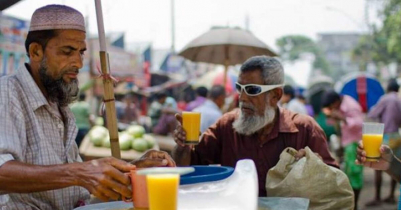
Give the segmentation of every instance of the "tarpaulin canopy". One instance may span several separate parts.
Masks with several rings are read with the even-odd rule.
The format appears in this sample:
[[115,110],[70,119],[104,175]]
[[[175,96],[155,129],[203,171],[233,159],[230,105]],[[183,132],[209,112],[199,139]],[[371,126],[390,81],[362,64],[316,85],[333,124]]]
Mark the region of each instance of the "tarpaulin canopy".
[[383,87],[380,83],[374,76],[367,73],[363,73],[357,72],[359,73],[352,73],[345,76],[336,84],[336,90],[342,94],[348,95],[352,97],[359,102],[362,107],[364,112],[366,112],[377,103],[381,96],[385,94]]

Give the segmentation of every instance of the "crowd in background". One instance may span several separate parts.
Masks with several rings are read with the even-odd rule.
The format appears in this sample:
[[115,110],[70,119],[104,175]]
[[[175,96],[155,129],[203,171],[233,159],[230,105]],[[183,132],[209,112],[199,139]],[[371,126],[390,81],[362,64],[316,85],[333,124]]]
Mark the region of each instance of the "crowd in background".
[[[378,121],[386,124],[385,135],[385,142],[395,151],[396,155],[400,156],[401,139],[398,129],[401,125],[401,101],[398,95],[399,86],[395,80],[389,80],[387,89],[387,93],[368,113],[364,113],[360,104],[352,97],[340,94],[333,90],[326,90],[321,98],[321,109],[316,113],[311,105],[307,103],[307,91],[302,91],[289,85],[283,86],[283,96],[278,105],[296,113],[309,116],[315,119],[326,135],[328,144],[332,154],[340,164],[342,169],[347,175],[354,190],[356,203],[363,185],[363,166],[355,164],[357,143],[362,138],[362,123],[366,121]],[[224,113],[229,112],[239,107],[238,93],[227,95],[223,86],[215,85],[209,89],[202,86],[188,92],[182,100],[178,100],[166,91],[160,91],[147,98],[132,93],[124,95],[116,95],[116,110],[119,126],[134,124],[143,125],[149,133],[160,135],[171,135],[177,124],[175,114],[185,111],[201,112],[201,132],[203,132],[220,118]],[[74,103],[71,108],[76,117],[79,130],[76,141],[79,145],[90,128],[94,123],[94,115],[90,113],[89,105],[85,100],[85,95],[81,94],[78,102]],[[390,194],[382,201],[381,196],[382,173],[378,170],[375,175],[375,192],[373,200],[365,205],[370,206],[376,206],[383,202],[396,203],[395,195],[396,181],[392,180]],[[150,102],[146,112],[146,117],[140,114],[145,112],[141,106],[140,99]]]

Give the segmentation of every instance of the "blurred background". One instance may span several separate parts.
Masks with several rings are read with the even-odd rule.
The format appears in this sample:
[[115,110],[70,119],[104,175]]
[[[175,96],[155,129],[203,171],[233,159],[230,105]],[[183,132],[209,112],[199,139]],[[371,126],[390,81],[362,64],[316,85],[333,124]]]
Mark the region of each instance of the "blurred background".
[[[235,84],[241,62],[224,66],[218,64],[199,62],[180,56],[193,40],[205,33],[220,29],[238,29],[255,37],[283,63],[286,75],[285,82],[294,88],[297,96],[303,97],[313,110],[310,114],[318,120],[321,112],[321,94],[326,90],[334,88],[337,92],[354,97],[361,104],[366,114],[384,93],[384,88],[391,77],[399,81],[401,73],[401,0],[250,0],[246,1],[236,0],[102,0],[111,74],[119,80],[115,86],[117,116],[120,130],[124,130],[131,124],[140,125],[148,134],[154,131],[151,113],[151,104],[160,99],[161,92],[174,101],[166,102],[173,111],[184,111],[189,103],[197,99],[196,88],[203,87],[209,89],[214,85],[224,85],[227,93],[223,112],[231,110],[238,99],[235,92]],[[103,96],[102,80],[98,78],[100,61],[98,53],[99,45],[94,1],[70,0],[0,0],[0,76],[10,75],[27,60],[24,44],[29,27],[30,17],[37,8],[50,4],[65,4],[78,10],[86,17],[88,50],[85,54],[84,67],[80,70],[79,79],[81,93],[87,97],[81,98],[89,104],[92,124],[103,125],[101,100]],[[364,204],[373,197],[373,171],[366,170],[366,186],[361,195],[360,208],[365,209]],[[380,206],[376,209],[396,209],[396,205]],[[158,142],[161,149],[168,151],[171,146]],[[167,126],[166,132],[157,133],[168,137],[171,135]],[[319,124],[325,126],[325,122]]]

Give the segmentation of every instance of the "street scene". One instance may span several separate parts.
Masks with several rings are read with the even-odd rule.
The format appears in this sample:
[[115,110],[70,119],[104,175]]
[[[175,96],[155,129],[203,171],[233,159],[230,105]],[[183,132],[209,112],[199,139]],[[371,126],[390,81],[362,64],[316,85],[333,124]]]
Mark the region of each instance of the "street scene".
[[399,91],[401,83],[401,0],[284,0],[280,1],[266,0],[195,0],[191,1],[177,0],[154,1],[108,0],[0,0],[0,209],[72,209],[81,210],[104,209],[197,210],[349,210],[401,210],[401,95]]

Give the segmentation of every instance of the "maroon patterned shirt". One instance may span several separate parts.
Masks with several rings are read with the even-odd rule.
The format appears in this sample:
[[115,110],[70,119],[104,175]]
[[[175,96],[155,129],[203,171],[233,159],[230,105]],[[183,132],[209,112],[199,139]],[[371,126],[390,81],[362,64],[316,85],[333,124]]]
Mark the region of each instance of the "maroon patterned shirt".
[[243,159],[252,159],[255,163],[257,169],[259,185],[259,196],[266,196],[265,184],[268,170],[277,164],[281,152],[287,147],[292,147],[298,150],[307,146],[322,157],[324,162],[332,166],[339,167],[329,153],[325,134],[313,118],[301,114],[297,114],[282,108],[277,109],[278,117],[270,134],[255,134],[248,136],[238,134],[233,128],[232,124],[238,115],[239,111],[238,109],[224,115],[202,135],[201,141],[192,152],[191,157],[191,165],[197,165],[220,164],[223,166],[228,166],[235,167],[237,161]]

